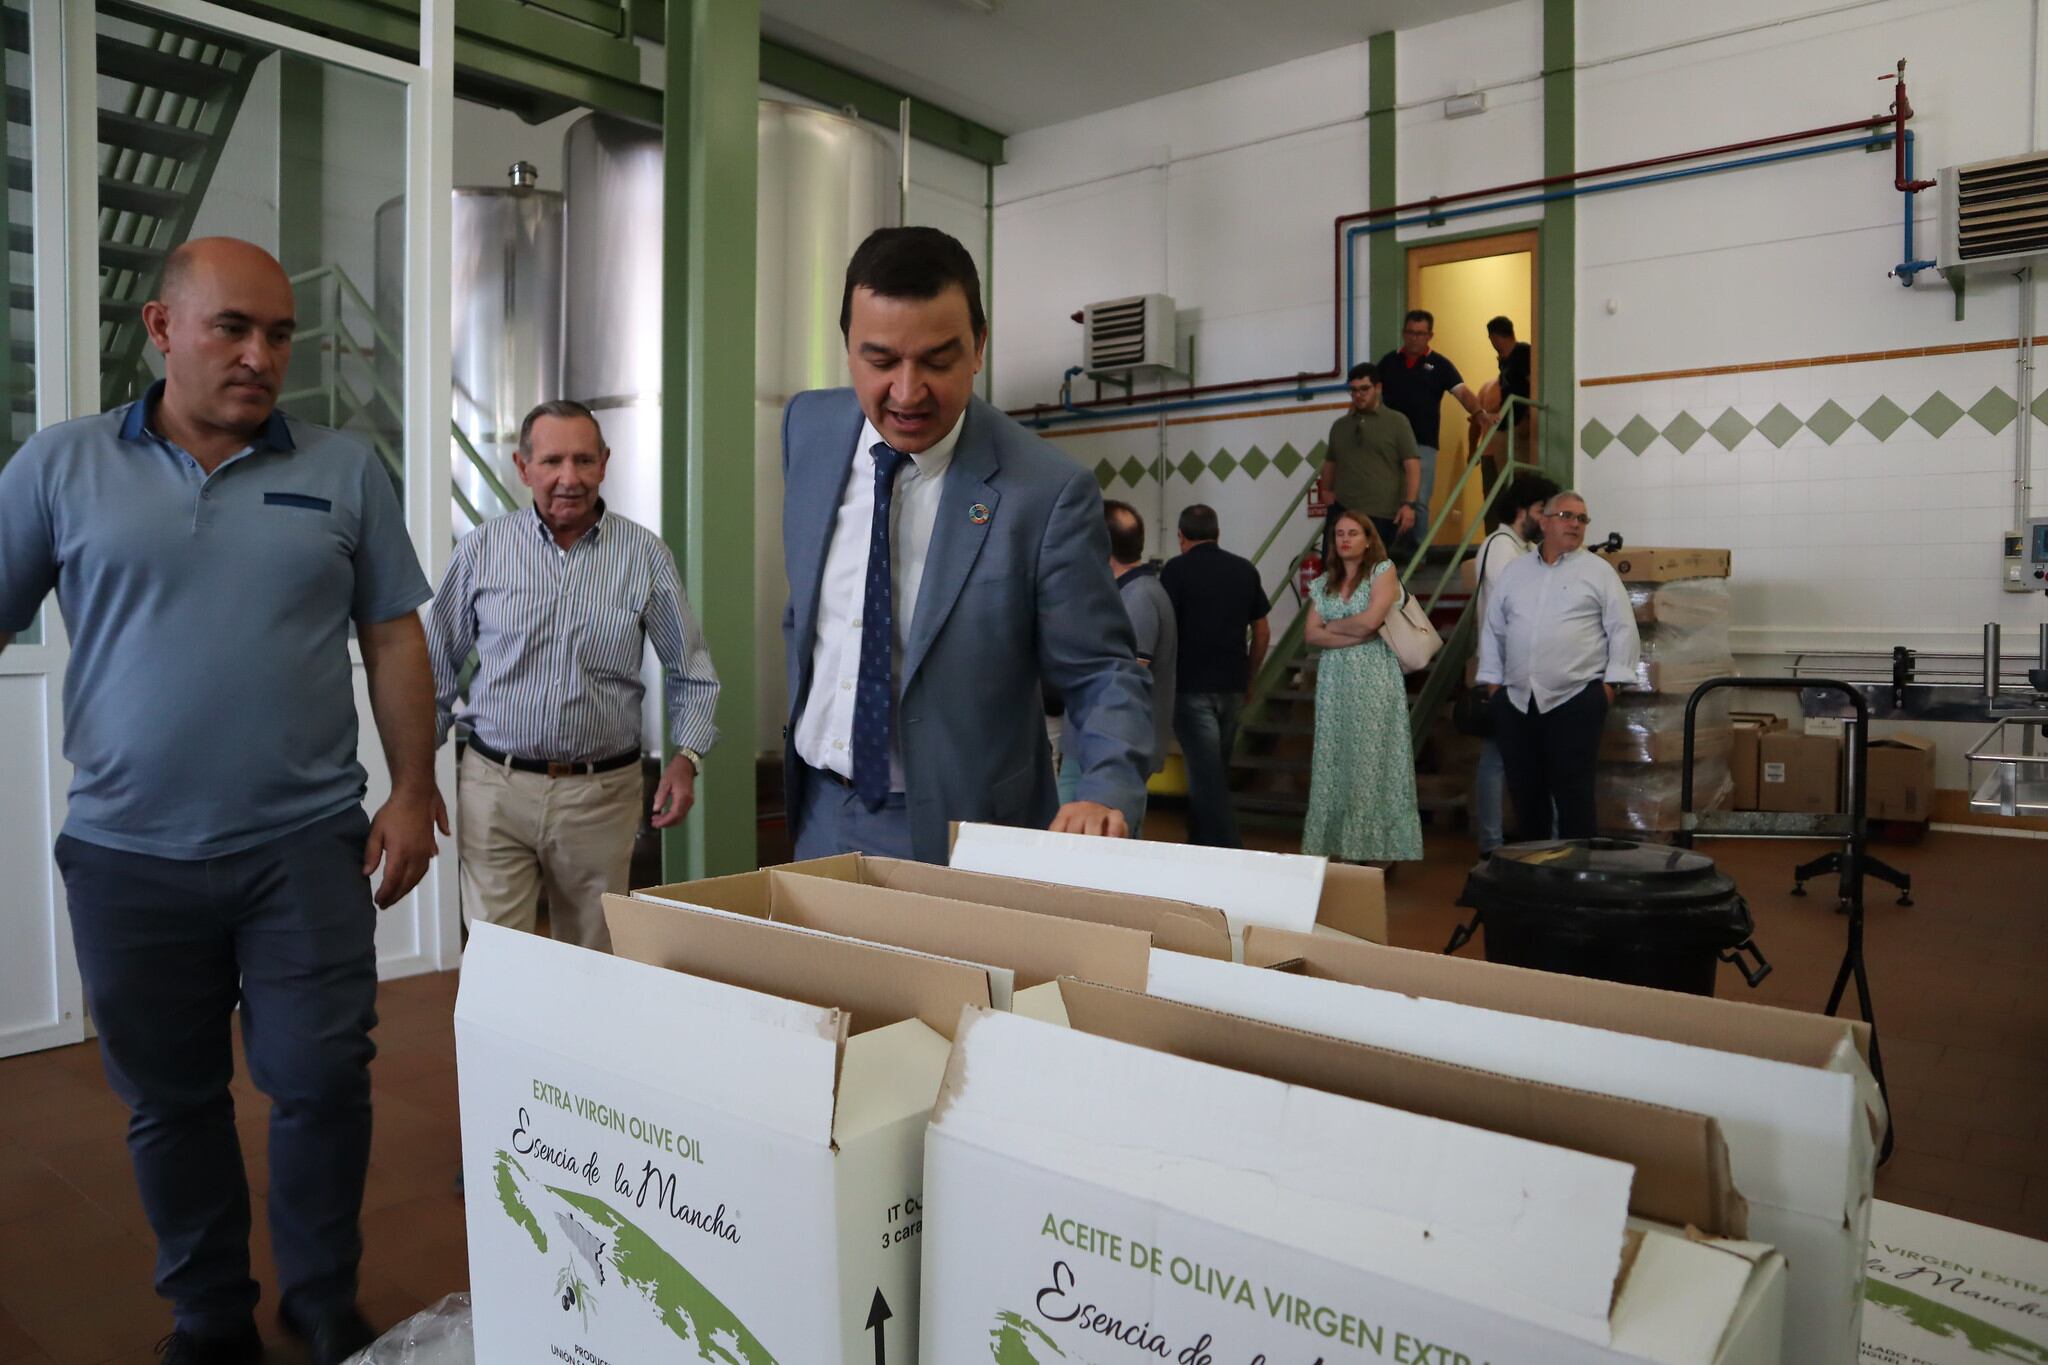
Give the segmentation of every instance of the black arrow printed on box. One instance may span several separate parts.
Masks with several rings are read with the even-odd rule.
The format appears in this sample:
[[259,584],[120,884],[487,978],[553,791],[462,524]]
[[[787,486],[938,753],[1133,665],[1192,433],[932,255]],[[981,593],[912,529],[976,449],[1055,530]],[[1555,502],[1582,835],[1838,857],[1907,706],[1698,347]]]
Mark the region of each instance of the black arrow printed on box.
[[886,1353],[884,1324],[893,1315],[879,1286],[874,1294],[865,1328],[875,1333],[875,1365],[886,1365]]

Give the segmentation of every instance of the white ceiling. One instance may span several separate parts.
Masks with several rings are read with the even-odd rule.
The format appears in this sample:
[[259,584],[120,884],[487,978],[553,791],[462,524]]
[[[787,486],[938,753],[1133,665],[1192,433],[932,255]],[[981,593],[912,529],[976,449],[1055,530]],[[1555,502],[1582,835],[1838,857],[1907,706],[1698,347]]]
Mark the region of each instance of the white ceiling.
[[1041,127],[1362,41],[1374,33],[1419,25],[1492,7],[1504,0],[1163,0],[762,0],[762,31],[775,40],[875,78],[1006,134]]

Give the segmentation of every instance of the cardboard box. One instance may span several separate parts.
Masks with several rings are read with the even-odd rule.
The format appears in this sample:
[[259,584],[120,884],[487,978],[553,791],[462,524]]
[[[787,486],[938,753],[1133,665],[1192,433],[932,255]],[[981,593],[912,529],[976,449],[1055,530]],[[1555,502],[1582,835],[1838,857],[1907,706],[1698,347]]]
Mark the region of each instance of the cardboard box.
[[1680,697],[1690,696],[1700,685],[1712,679],[1735,675],[1735,664],[1732,655],[1725,654],[1703,659],[1663,659],[1647,654],[1637,664],[1635,678],[1620,689],[1626,693],[1650,693]]
[[[1142,990],[1153,940],[1141,930],[957,901],[775,868],[635,892],[633,900],[725,913],[998,968],[1008,974],[1011,992],[1026,992],[1067,974]],[[997,1008],[1012,1008],[1011,1001],[998,998]]]
[[[1401,1075],[1403,1059],[1214,1016],[1191,1042],[1188,1014],[1135,995],[1060,982],[1072,1029],[1008,1015],[974,1012],[963,1022],[927,1142],[924,1361],[1054,1365],[1054,1361],[1365,1362],[1778,1361],[1785,1281],[1782,1257],[1757,1243],[1699,1239],[1628,1217],[1635,1168],[1626,1162],[1358,1099]],[[1711,1128],[1696,1115],[1657,1114],[1658,1125],[1695,1155],[1710,1151]],[[1521,1086],[1520,1105],[1568,1115],[1575,1097]],[[1505,1098],[1513,1083],[1475,1077],[1475,1085]],[[1198,1060],[1142,1044],[1202,1052]]]
[[1840,777],[1842,741],[1836,737],[1774,732],[1762,734],[1758,740],[1759,773],[1757,810],[1817,814],[1840,813]]
[[990,973],[970,965],[743,919],[610,897],[606,906],[617,957],[482,923],[472,929],[455,1013],[476,1359],[498,1365],[695,1358],[758,1365],[795,1361],[866,1365],[877,1349],[867,1323],[880,1295],[894,1316],[882,1325],[901,1360],[915,1359],[923,1135],[962,1009],[990,1005]]
[[1374,946],[1257,929],[1247,935],[1245,967],[1154,951],[1149,991],[1174,999],[1453,1063],[1710,1115],[1722,1125],[1737,1190],[1749,1201],[1749,1236],[1780,1248],[1791,1265],[1784,1359],[1804,1365],[1851,1365],[1858,1341],[1865,1237],[1878,1143],[1888,1118],[1867,1062],[1868,1027],[1845,1020]]
[[1731,554],[1724,549],[1679,548],[1626,546],[1617,552],[1595,551],[1610,562],[1625,583],[1654,583],[1693,578],[1727,578],[1731,571]]
[[1988,1359],[2048,1361],[2048,1243],[1877,1200],[1871,1218],[1862,1358],[1873,1365],[1977,1365]]
[[[1675,764],[1682,761],[1684,753],[1684,729],[1647,729],[1627,723],[1625,707],[1611,710],[1599,742],[1598,759],[1603,762],[1647,764]],[[1695,761],[1727,757],[1732,751],[1733,734],[1730,728],[1699,724],[1695,730]]]
[[1320,928],[1377,943],[1388,940],[1384,875],[1377,869],[1329,863],[1325,858],[1133,840],[1113,840],[986,824],[964,824],[956,827],[950,865],[957,869],[1050,882],[1111,892],[1154,896],[1212,907],[1225,914],[1234,943],[1241,944],[1243,930],[1255,924],[1306,932]]
[[1731,808],[1737,811],[1754,811],[1758,809],[1760,773],[1760,745],[1764,735],[1784,728],[1783,719],[1775,714],[1738,712],[1731,714],[1732,732],[1730,767],[1735,790]]
[[[1212,907],[1150,897],[1063,886],[1046,881],[997,876],[917,862],[854,853],[780,866],[778,871],[940,897],[957,902],[998,907],[1141,930],[1150,935],[1154,946],[1198,956],[1226,958],[1231,954],[1225,915]],[[672,899],[679,889],[655,887],[636,894]]]
[[1881,739],[1870,739],[1867,749],[1866,812],[1869,819],[1922,822],[1931,818],[1931,802],[1934,789],[1936,748],[1935,740],[1902,731]]

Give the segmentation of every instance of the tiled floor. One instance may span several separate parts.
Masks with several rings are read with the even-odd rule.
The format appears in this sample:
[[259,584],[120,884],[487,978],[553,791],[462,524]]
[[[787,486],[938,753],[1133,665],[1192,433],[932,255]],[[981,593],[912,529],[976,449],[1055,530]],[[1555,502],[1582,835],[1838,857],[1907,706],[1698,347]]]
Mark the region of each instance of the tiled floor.
[[[2048,842],[1941,834],[1916,847],[1882,851],[1919,881],[1915,908],[1896,908],[1887,893],[1873,898],[1869,957],[1897,1117],[1900,1150],[1878,1180],[1882,1197],[2048,1239],[2048,902]],[[121,1135],[125,1116],[100,1079],[96,1049],[89,1044],[0,1062],[0,1365],[146,1362],[168,1316],[149,1288],[151,1245],[132,1187]],[[452,1186],[459,1159],[451,1014],[457,977],[449,973],[385,986],[375,1075],[377,1123],[364,1225],[363,1307],[380,1328],[467,1284],[462,1205]],[[1721,993],[1797,1008],[1820,1009],[1840,955],[1844,930],[1824,881],[1808,899],[1790,898],[1788,867],[1810,849],[1736,842],[1710,850],[1736,876],[1758,921],[1758,940],[1777,969],[1754,993],[1724,972]],[[1472,854],[1469,842],[1432,835],[1428,862],[1402,869],[1389,886],[1396,942],[1437,951],[1463,913],[1452,906]],[[254,1189],[264,1188],[263,1099],[242,1079],[235,1086]],[[259,1198],[254,1249],[267,1294],[272,1281]],[[1148,821],[1148,835],[1169,837],[1178,823],[1164,810]],[[278,1346],[275,1361],[301,1360],[292,1347]]]

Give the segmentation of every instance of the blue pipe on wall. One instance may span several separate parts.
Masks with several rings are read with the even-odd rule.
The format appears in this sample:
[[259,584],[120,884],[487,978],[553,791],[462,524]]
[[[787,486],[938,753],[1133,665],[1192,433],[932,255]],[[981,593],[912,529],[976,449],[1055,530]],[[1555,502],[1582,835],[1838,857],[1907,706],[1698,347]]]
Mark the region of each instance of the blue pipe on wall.
[[[1911,288],[1919,271],[1937,267],[1935,261],[1915,258],[1915,216],[1916,190],[1902,190],[1904,202],[1903,250],[1902,263],[1891,272],[1904,287]],[[1908,182],[1913,181],[1914,145],[1915,134],[1909,130],[1904,133],[1903,160],[1903,177]]]
[[[1890,145],[1896,134],[1887,131],[1869,136],[1588,185],[1577,185],[1554,191],[1408,217],[1381,220],[1347,230],[1343,297],[1347,370],[1356,363],[1355,276],[1351,243],[1358,237],[1407,226],[1442,223],[1447,220],[1757,166],[1812,157],[1840,151],[1869,149]],[[1025,419],[1025,425],[1038,428],[1087,420],[1103,421],[1129,415],[1147,415],[1285,399],[1303,400],[1314,395],[1347,390],[1346,382],[1254,394],[1180,400],[1136,408],[1119,408],[1112,411],[1070,409]],[[1908,257],[1911,253],[1911,194],[1907,196]],[[1933,266],[1932,261],[1910,262],[1900,268],[1924,269]],[[1906,134],[1909,159],[1912,134]]]

